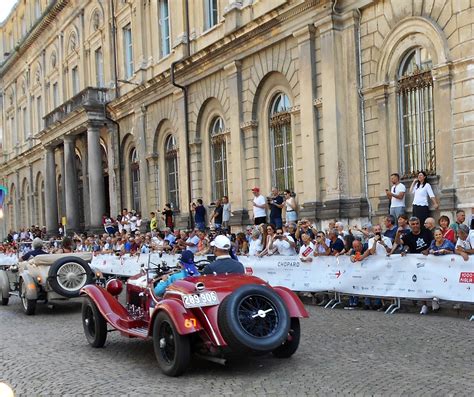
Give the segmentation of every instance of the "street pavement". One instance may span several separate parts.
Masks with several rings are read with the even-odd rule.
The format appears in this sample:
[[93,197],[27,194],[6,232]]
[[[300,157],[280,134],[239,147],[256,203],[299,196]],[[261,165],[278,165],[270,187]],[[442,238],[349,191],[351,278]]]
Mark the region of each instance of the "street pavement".
[[299,351],[290,359],[277,359],[269,356],[234,359],[224,366],[195,358],[188,371],[180,378],[170,378],[161,374],[156,363],[151,342],[126,338],[115,332],[109,333],[106,345],[103,349],[93,349],[87,344],[81,324],[80,300],[59,303],[52,309],[39,303],[36,316],[27,316],[22,313],[19,299],[12,298],[8,307],[0,306],[0,380],[11,384],[17,396],[129,396],[167,395],[218,396],[241,396],[366,395],[394,396],[399,395],[421,396],[432,395],[470,395],[474,389],[474,323],[464,319],[434,315],[423,316],[406,313],[391,315],[368,311],[326,310],[318,307],[307,306],[311,317],[302,321],[302,339]]

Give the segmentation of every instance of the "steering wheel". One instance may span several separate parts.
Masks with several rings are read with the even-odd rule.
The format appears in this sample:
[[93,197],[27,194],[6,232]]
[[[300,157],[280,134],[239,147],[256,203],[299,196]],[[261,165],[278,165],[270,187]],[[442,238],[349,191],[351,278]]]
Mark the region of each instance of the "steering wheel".
[[212,262],[205,258],[194,262],[195,265],[198,270],[201,271],[209,264]]

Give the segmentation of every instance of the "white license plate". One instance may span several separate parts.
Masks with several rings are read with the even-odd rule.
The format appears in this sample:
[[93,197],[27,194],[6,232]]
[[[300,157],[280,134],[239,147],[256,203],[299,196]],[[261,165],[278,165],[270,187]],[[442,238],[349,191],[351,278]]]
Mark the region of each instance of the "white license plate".
[[204,292],[195,294],[183,295],[182,298],[185,308],[189,308],[202,307],[216,305],[219,303],[219,300],[216,292],[212,291]]

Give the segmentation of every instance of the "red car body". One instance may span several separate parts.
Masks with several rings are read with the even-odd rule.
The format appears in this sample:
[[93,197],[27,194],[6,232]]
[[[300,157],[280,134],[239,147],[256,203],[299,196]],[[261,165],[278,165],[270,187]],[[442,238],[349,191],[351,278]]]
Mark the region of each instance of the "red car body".
[[[183,337],[193,338],[192,343],[199,344],[200,351],[204,350],[214,355],[229,349],[228,342],[221,332],[222,318],[226,313],[219,314],[220,304],[236,290],[248,289],[257,291],[250,297],[252,303],[253,296],[261,296],[259,291],[276,293],[286,309],[287,314],[292,320],[309,316],[299,298],[290,290],[284,287],[272,287],[262,280],[254,276],[233,274],[229,275],[210,275],[194,277],[189,277],[176,281],[167,288],[163,297],[158,297],[154,294],[152,281],[143,282],[145,275],[139,274],[129,279],[126,284],[126,307],[120,303],[118,297],[121,291],[121,286],[113,285],[106,288],[96,285],[87,285],[82,289],[82,293],[88,296],[89,309],[83,309],[84,328],[89,341],[93,346],[100,347],[105,341],[96,345],[90,341],[91,324],[97,329],[97,323],[102,321],[97,314],[98,320],[93,318],[94,310],[93,303],[105,321],[125,336],[145,339],[153,336],[153,330],[160,312],[162,317],[171,319],[167,321],[173,330]],[[207,291],[216,292],[219,304],[201,307],[186,308],[183,302],[183,296],[203,293]],[[264,310],[255,310],[255,314],[250,317],[256,321],[260,321],[266,324],[270,320],[265,318]],[[183,368],[178,371],[165,371],[162,365],[162,371],[169,375],[178,375],[182,372]],[[273,295],[269,295],[270,302],[279,300]],[[290,330],[286,332],[291,341]],[[280,316],[283,317],[283,310],[279,310]],[[298,323],[298,342],[299,344],[299,321]],[[272,305],[266,312],[271,312]],[[284,322],[284,317],[277,321]],[[273,311],[278,311],[275,306]],[[160,348],[155,346],[155,351]]]

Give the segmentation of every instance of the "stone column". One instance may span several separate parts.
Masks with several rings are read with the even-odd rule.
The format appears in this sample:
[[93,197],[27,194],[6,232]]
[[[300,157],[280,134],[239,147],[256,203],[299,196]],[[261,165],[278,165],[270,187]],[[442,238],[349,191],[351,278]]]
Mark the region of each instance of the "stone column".
[[63,138],[64,144],[64,178],[65,200],[67,223],[66,229],[76,231],[79,229],[79,208],[77,183],[75,161],[75,140],[74,136],[66,136]]
[[54,147],[46,147],[45,176],[45,218],[46,226],[48,234],[55,234],[57,230],[58,220],[58,211],[56,179],[56,169],[54,153]]
[[229,92],[228,95],[230,102],[230,109],[232,109],[228,116],[228,127],[230,130],[230,158],[228,158],[229,186],[229,193],[232,210],[234,215],[231,219],[231,224],[240,225],[243,223],[243,219],[247,220],[247,212],[244,208],[244,198],[245,191],[243,175],[245,175],[244,148],[244,143],[240,127],[242,119],[242,87],[241,64],[239,61],[235,61],[223,67],[227,74],[228,88]]
[[100,144],[100,133],[99,126],[89,123],[87,131],[87,144],[88,166],[88,172],[90,195],[89,193],[90,205],[90,224],[91,228],[102,228],[102,216],[105,211],[105,191],[102,166],[102,158]]
[[148,205],[149,177],[148,166],[146,158],[147,157],[146,148],[146,115],[147,110],[145,106],[143,106],[135,112],[137,116],[136,121],[137,138],[136,145],[137,153],[138,153],[140,177],[140,199],[141,211],[144,218],[148,217],[149,206]]
[[308,217],[312,219],[316,217],[316,202],[320,201],[319,152],[317,139],[316,118],[314,102],[315,96],[315,82],[316,74],[314,26],[309,25],[293,33],[298,42],[299,65],[298,74],[300,82],[305,82],[300,89],[300,127],[302,143],[302,160],[305,165],[304,170],[304,179],[305,183],[304,190],[304,216]]
[[260,186],[259,152],[258,141],[258,122],[255,120],[251,120],[246,122],[241,123],[240,127],[242,131],[244,143],[244,156],[245,160],[244,163],[246,180],[246,186],[244,186],[245,191],[243,198],[243,204],[249,211],[253,208],[251,204],[252,195],[250,191],[254,186]]

